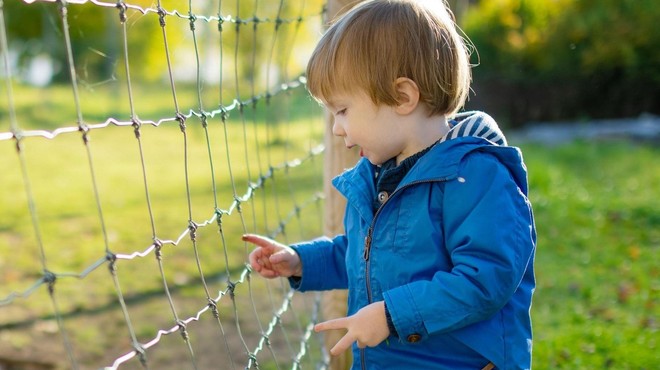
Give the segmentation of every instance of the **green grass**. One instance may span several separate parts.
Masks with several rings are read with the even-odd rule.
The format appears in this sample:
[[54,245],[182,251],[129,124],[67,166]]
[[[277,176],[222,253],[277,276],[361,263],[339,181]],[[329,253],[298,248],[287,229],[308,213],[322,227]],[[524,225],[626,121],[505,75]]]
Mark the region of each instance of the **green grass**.
[[[225,123],[217,116],[208,119],[208,135],[196,117],[188,118],[184,135],[176,122],[142,126],[139,142],[130,126],[91,129],[86,147],[79,132],[63,133],[53,139],[25,137],[19,157],[14,140],[0,140],[0,301],[15,293],[30,295],[14,298],[10,304],[0,306],[0,324],[4,333],[0,339],[0,357],[23,351],[45,356],[43,360],[67,364],[60,339],[39,343],[54,327],[53,307],[44,284],[30,291],[46,269],[59,275],[54,287],[60,313],[64,318],[75,350],[84,364],[94,368],[130,351],[125,323],[119,309],[117,294],[106,264],[90,271],[86,270],[106,255],[106,244],[110,252],[122,255],[148,250],[155,236],[161,240],[177,240],[191,220],[200,225],[196,238],[197,254],[212,298],[225,289],[228,270],[233,281],[238,280],[249,248],[239,238],[244,231],[270,233],[285,225],[285,233],[277,235],[280,240],[296,240],[320,235],[322,202],[313,200],[323,187],[322,157],[315,156],[290,169],[282,166],[290,160],[308,158],[312,148],[322,142],[324,127],[318,106],[299,89],[288,94],[276,94],[267,106],[262,100],[256,111],[247,106],[244,115],[231,111]],[[172,327],[172,319],[154,251],[145,257],[116,260],[117,275],[140,341],[147,342],[155,337],[157,330]],[[166,242],[162,249],[163,269],[181,319],[193,316],[206,304],[191,238],[186,234],[176,246]],[[14,100],[20,130],[52,130],[76,125],[67,87],[52,87],[48,93],[17,85]],[[116,97],[108,91],[84,91],[103,103],[96,106],[82,102],[83,116],[87,125],[102,122],[109,116],[125,120],[127,112],[103,107]],[[171,96],[167,88],[149,90],[150,107],[137,113],[144,121],[172,117]],[[252,349],[261,335],[250,316],[250,293],[245,283],[236,287],[238,310],[247,327],[247,341]],[[194,89],[182,87],[179,92],[182,113],[195,108]],[[233,203],[248,192],[249,184],[257,182],[266,175],[265,184],[237,209]],[[261,281],[250,284],[258,301],[265,301],[267,289]],[[43,253],[38,243],[28,206],[33,201]],[[10,132],[5,104],[0,110],[0,132]],[[229,323],[233,308],[226,297],[219,306]],[[265,306],[259,319],[265,326],[272,317],[273,307]],[[218,210],[223,212],[221,228],[216,221],[208,223]],[[190,330],[204,335],[212,323]],[[33,323],[49,323],[45,334]],[[95,200],[95,191],[100,199],[103,224]],[[273,301],[281,305],[281,294],[276,289]],[[176,365],[154,362],[159,369]],[[297,110],[284,110],[294,100]],[[61,353],[57,358],[48,358],[47,353]],[[88,271],[84,278],[70,277]],[[22,175],[21,164],[25,164],[26,176]],[[145,177],[150,198],[145,195]],[[307,315],[304,310],[298,314],[300,319]],[[178,347],[178,342],[163,348]],[[236,333],[229,340],[238,341]],[[199,350],[212,355],[213,350]]]
[[534,348],[534,366],[541,369],[654,369],[660,359],[658,320],[660,316],[660,270],[657,257],[660,250],[660,170],[660,149],[651,145],[638,145],[627,142],[597,142],[579,142],[556,147],[525,145],[523,149],[529,170],[531,198],[534,205],[538,235],[536,267],[538,283],[532,311],[535,337]]
[[[660,247],[660,151],[657,146],[620,141],[575,142],[561,146],[521,145],[529,168],[530,196],[534,205],[538,234],[536,269],[538,283],[533,306],[534,369],[652,369],[660,361],[658,345],[660,274],[657,258]],[[302,94],[275,97],[269,107],[259,106],[254,124],[251,109],[242,117],[233,111],[225,125],[217,116],[209,121],[210,150],[198,119],[187,120],[189,208],[184,169],[184,137],[176,123],[141,127],[141,140],[146,172],[141,165],[139,146],[131,127],[112,127],[91,131],[89,148],[111,252],[125,254],[144,250],[153,242],[149,206],[153,214],[156,237],[175,240],[188,225],[190,210],[194,221],[200,224],[212,217],[216,208],[225,209],[248,189],[248,174],[253,182],[272,165],[305,156],[311,146],[322,140],[323,128],[316,105]],[[26,138],[23,142],[23,153],[49,271],[79,273],[106,254],[96,202],[87,151],[78,132],[63,134],[54,139]],[[234,280],[243,266],[247,250],[239,238],[245,229],[263,232],[275,230],[297,204],[303,204],[322,188],[322,161],[319,156],[291,170],[277,170],[265,189],[258,190],[253,199],[222,219],[223,245],[215,222],[198,230],[199,259],[212,291],[216,292],[225,286],[223,275],[228,268]],[[125,324],[105,265],[82,279],[61,277],[54,288],[80,360],[91,367],[104,364],[127,351]],[[0,300],[12,292],[23,292],[42,276],[43,267],[29,212],[25,185],[13,140],[0,141]],[[146,257],[117,261],[118,277],[129,305],[139,341],[152,339],[157,329],[172,326],[171,314],[164,296],[154,253]],[[56,87],[46,93],[17,86],[14,92],[20,128],[49,130],[75,124],[68,87]],[[163,249],[164,270],[183,318],[204,307],[204,296],[190,239],[186,236],[178,246],[166,245]],[[0,307],[0,325],[37,320],[37,331],[53,332],[52,308],[44,285],[29,296]],[[108,116],[128,118],[123,92],[85,91],[93,105],[84,98],[83,110],[86,123],[102,122]],[[172,116],[171,93],[165,88],[140,87],[138,115],[146,120]],[[313,204],[291,220],[281,240],[295,241],[320,234],[321,204]],[[7,328],[0,339],[15,351],[44,347],[44,343],[61,348],[61,340],[54,338],[42,343],[37,332]],[[151,354],[157,368],[167,368],[167,358],[187,356],[176,340]],[[246,332],[259,333],[249,314],[248,287],[238,286],[237,294]],[[195,89],[179,88],[182,111],[196,107]],[[253,288],[258,302],[266,301],[262,279],[254,279]],[[0,133],[9,131],[5,104],[0,109]],[[190,327],[193,338],[206,332],[198,326]],[[260,323],[267,325],[272,308],[268,308]],[[231,312],[231,305],[224,299],[220,310]],[[144,175],[149,186],[149,203],[145,196]],[[292,101],[296,109],[281,109]],[[197,352],[217,355],[217,349]],[[225,266],[224,247],[231,265]]]

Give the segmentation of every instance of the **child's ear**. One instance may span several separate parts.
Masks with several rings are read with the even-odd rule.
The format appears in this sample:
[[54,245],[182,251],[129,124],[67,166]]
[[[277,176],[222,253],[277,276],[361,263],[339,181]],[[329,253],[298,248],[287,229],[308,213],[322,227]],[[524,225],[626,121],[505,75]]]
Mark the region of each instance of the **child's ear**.
[[398,101],[395,110],[398,114],[405,115],[411,113],[418,106],[420,98],[420,93],[417,84],[411,79],[403,77],[399,77],[394,81]]

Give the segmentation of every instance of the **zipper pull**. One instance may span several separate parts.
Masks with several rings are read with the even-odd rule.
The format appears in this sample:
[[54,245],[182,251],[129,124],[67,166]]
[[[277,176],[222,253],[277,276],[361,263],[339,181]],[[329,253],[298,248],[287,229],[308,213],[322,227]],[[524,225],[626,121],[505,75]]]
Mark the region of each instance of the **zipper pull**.
[[369,259],[371,243],[371,239],[372,239],[371,235],[371,231],[370,229],[366,237],[365,238],[365,244],[364,253],[363,257],[365,261],[368,261]]

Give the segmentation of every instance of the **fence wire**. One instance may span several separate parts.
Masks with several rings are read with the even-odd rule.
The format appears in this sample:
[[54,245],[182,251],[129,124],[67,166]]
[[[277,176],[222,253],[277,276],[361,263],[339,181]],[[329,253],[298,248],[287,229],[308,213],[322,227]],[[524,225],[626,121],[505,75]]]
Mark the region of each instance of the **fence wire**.
[[[311,10],[317,3],[256,0],[252,3],[217,1],[217,14],[200,14],[191,0],[186,10],[171,9],[161,2],[107,2],[91,0],[24,0],[19,7],[0,2],[0,47],[6,98],[0,108],[0,145],[12,146],[13,157],[0,157],[0,165],[17,164],[18,170],[3,171],[0,187],[0,223],[0,286],[0,344],[0,365],[31,364],[37,368],[209,368],[327,368],[328,360],[320,338],[311,330],[319,315],[319,296],[294,293],[283,280],[268,281],[254,276],[246,262],[250,246],[239,241],[241,233],[258,232],[282,240],[305,238],[320,231],[322,200],[322,118],[305,93],[305,80],[292,61],[300,55],[299,36],[321,28],[323,9]],[[46,124],[32,119],[28,111],[49,110],[15,71],[21,67],[17,55],[28,29],[7,22],[36,6],[60,44],[43,49],[58,50],[66,78],[71,94],[64,104],[73,111],[74,126],[67,123],[72,117]],[[86,62],[77,48],[95,48],[74,39],[72,24],[89,22],[76,7],[94,7],[114,21],[119,34],[112,37],[118,49],[111,81],[123,80],[127,111],[102,117],[81,98]],[[157,101],[173,113],[147,119],[139,118],[140,85],[151,83],[133,71],[138,62],[132,57],[135,17],[159,24],[161,45],[164,81],[158,89],[169,89],[170,102]],[[45,186],[50,198],[64,198],[49,182],[65,182],[78,189],[83,182],[91,187],[92,228],[90,242],[61,243],[67,238],[65,217],[84,212],[73,202],[59,215],[41,195]],[[72,161],[87,167],[80,178],[50,178],[42,173],[32,151],[48,142],[64,142],[70,135],[80,135],[84,155]],[[141,246],[123,240],[113,211],[106,210],[116,193],[140,190],[147,222],[128,221],[129,226],[143,230],[150,240]],[[137,145],[129,159],[138,173],[136,180],[120,187],[107,183],[107,163],[116,163],[126,147],[133,144],[122,142],[102,143],[116,137],[113,130],[131,133]],[[194,70],[193,78],[180,79],[175,61],[181,32],[187,32],[184,42],[192,57],[184,67]],[[162,177],[154,154],[177,150],[179,175]],[[186,203],[183,207],[163,207],[161,182],[182,182],[184,191],[170,201]],[[88,298],[108,295],[96,281],[110,278],[113,298],[104,304]],[[40,342],[39,328],[54,323],[46,332],[60,336],[59,346],[52,340]],[[215,36],[198,28],[198,22],[218,25]],[[219,70],[217,81],[207,81],[205,74],[210,66]],[[23,209],[13,208],[18,186],[22,188]],[[14,214],[29,218],[30,231],[22,223],[9,220]],[[110,324],[97,312],[120,311]],[[152,141],[164,137],[177,148],[155,146]],[[217,88],[217,102],[208,102],[209,87]],[[181,336],[178,344],[166,339],[177,332]],[[128,334],[116,335],[109,327],[120,327]],[[55,160],[55,166],[68,167],[72,162]],[[213,51],[216,63],[202,62]],[[77,318],[95,317],[80,327]],[[85,263],[75,258],[77,254],[91,256]],[[156,268],[147,268],[148,258],[154,258]],[[200,192],[207,192],[205,202],[198,201]],[[51,305],[44,309],[44,290]],[[97,95],[112,99],[123,94]],[[178,21],[189,22],[183,31]],[[200,166],[207,169],[199,180]],[[50,40],[47,29],[41,37]],[[102,267],[110,273],[103,279]],[[184,225],[177,233],[173,225]]]

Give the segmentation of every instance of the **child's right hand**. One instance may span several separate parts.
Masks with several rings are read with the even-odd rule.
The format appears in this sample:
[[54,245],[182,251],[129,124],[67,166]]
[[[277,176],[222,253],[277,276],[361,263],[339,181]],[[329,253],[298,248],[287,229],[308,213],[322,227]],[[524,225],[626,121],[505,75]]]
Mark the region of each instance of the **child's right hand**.
[[242,240],[256,245],[257,247],[249,254],[249,260],[251,267],[261,275],[266,278],[298,276],[302,276],[302,265],[298,254],[291,248],[283,244],[277,242],[269,238],[253,234],[246,234],[242,236]]

